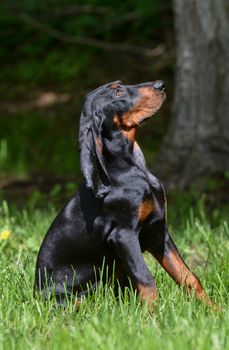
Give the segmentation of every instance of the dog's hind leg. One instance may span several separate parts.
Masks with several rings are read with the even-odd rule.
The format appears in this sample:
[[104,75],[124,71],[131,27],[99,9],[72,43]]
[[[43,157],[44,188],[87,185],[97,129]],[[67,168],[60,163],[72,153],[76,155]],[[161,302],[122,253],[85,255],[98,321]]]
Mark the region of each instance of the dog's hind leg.
[[165,270],[174,280],[178,285],[184,285],[184,286],[188,292],[194,291],[198,299],[204,299],[208,305],[212,305],[212,302],[208,296],[204,291],[202,286],[197,276],[192,272],[191,272],[189,268],[184,261],[179,252],[168,231],[165,227],[165,234],[162,241],[160,245],[156,247],[151,246],[150,249],[146,249],[155,257]]

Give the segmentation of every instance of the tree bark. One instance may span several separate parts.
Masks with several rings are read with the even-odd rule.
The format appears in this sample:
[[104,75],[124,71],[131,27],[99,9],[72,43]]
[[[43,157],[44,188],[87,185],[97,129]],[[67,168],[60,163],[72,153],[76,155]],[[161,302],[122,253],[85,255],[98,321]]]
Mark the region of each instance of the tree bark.
[[205,181],[208,177],[229,172],[229,2],[224,0],[174,0],[175,24],[177,47],[175,82],[175,94],[172,117],[168,132],[157,160],[156,172],[165,182],[169,188],[186,188]]

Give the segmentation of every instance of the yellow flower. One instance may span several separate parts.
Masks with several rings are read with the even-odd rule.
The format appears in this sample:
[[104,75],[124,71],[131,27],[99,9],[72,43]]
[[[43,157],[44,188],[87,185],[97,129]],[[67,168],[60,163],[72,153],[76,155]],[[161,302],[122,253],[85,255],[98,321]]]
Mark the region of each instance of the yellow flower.
[[13,233],[9,230],[4,230],[0,232],[0,240],[7,240],[12,234]]

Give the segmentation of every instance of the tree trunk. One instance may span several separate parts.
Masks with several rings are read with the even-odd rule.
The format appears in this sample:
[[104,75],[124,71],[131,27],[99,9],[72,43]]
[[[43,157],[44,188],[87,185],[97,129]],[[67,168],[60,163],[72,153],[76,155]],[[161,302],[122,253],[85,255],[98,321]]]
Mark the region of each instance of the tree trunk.
[[157,172],[170,188],[187,188],[196,183],[203,183],[206,178],[219,174],[224,174],[229,171],[229,2],[224,0],[174,0],[175,22],[177,45],[177,61],[175,81],[175,98],[173,108],[173,114],[168,133],[159,155]]

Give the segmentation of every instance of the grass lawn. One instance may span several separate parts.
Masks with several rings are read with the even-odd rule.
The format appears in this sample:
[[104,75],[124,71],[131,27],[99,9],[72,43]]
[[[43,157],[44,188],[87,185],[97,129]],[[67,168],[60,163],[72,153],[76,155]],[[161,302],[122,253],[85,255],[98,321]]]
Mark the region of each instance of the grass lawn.
[[130,296],[124,295],[116,300],[110,287],[106,286],[100,288],[95,294],[84,301],[77,314],[70,303],[67,309],[57,308],[53,302],[46,302],[33,298],[33,283],[36,255],[42,239],[56,212],[54,208],[50,207],[46,209],[17,209],[9,206],[3,200],[0,204],[0,238],[0,349],[53,349],[167,349],[198,349],[229,349],[229,312],[228,304],[229,282],[229,231],[225,216],[218,213],[213,221],[208,219],[202,209],[186,212],[186,217],[171,219],[171,229],[174,239],[188,263],[200,278],[204,286],[214,301],[222,307],[223,311],[219,313],[205,307],[203,303],[196,301],[193,296],[187,297],[183,290],[178,288],[168,275],[164,272],[150,256],[146,254],[145,258],[156,280],[160,296],[155,314],[150,314],[145,307],[136,300],[134,293],[130,292]]

